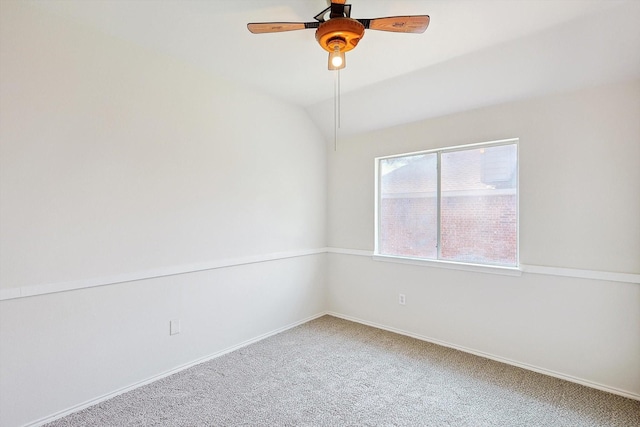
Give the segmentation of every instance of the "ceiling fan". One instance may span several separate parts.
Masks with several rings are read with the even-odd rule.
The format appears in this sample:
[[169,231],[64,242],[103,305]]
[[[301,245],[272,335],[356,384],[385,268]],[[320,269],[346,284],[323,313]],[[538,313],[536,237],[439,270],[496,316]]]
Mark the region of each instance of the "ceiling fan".
[[[368,19],[351,19],[351,4],[345,4],[347,0],[331,0],[330,6],[316,15],[315,22],[275,22],[253,23],[247,24],[248,30],[255,34],[281,32],[306,29],[316,29],[316,40],[324,50],[329,51],[329,59],[328,66],[329,70],[338,70],[344,68],[346,64],[345,57],[345,52],[352,50],[362,38],[366,29],[405,33],[423,33],[428,27],[430,20],[429,15],[419,15],[384,17]],[[329,14],[329,19],[324,18]]]

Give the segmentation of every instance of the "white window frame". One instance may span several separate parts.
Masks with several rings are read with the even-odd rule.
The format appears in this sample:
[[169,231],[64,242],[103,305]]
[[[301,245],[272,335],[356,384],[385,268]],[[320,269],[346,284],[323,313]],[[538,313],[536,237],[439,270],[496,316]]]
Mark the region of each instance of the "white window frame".
[[[520,276],[522,272],[520,261],[520,234],[519,183],[520,147],[518,138],[510,138],[501,140],[469,144],[384,156],[375,158],[375,180],[374,245],[373,260],[431,267],[469,271],[516,276]],[[436,153],[438,157],[437,180],[437,238],[438,246],[437,251],[439,259],[441,252],[441,220],[441,183],[440,158],[442,153],[446,153],[485,147],[491,147],[516,144],[516,266],[507,266],[484,264],[478,264],[437,259],[427,259],[396,255],[380,254],[379,249],[380,219],[379,215],[381,200],[380,196],[381,176],[379,172],[381,160],[425,154]]]

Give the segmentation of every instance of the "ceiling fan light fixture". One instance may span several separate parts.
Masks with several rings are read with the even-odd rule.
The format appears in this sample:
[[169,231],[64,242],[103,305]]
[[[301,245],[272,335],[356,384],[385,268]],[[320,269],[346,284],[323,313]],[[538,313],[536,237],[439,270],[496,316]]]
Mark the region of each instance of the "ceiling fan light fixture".
[[331,53],[334,49],[334,43],[338,40],[345,44],[340,46],[340,51],[345,52],[353,49],[364,35],[365,27],[357,20],[349,18],[333,18],[328,21],[322,22],[316,31],[316,39],[322,48]]
[[[390,16],[377,18],[351,19],[351,5],[347,5],[345,0],[330,0],[330,6],[315,16],[315,22],[266,22],[250,23],[246,25],[250,32],[255,34],[284,32],[288,31],[308,29],[316,29],[315,37],[321,48],[329,52],[329,70],[344,68],[345,60],[344,53],[355,48],[364,35],[365,30],[374,30],[401,33],[409,33],[420,34],[426,30],[430,21],[429,15]],[[326,19],[328,13],[330,19]]]

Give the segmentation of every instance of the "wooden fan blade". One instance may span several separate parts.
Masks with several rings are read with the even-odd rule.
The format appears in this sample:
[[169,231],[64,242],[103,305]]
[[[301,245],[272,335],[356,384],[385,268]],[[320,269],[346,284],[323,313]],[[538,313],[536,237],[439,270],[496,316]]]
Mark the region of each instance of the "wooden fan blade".
[[368,27],[365,22],[365,28],[375,30],[408,33],[423,33],[427,28],[431,18],[427,15],[415,15],[413,16],[401,16],[377,18],[368,20]]
[[256,34],[269,33],[282,32],[315,28],[319,26],[319,22],[302,23],[280,22],[267,22],[265,23],[251,23],[247,24],[247,27],[250,32]]

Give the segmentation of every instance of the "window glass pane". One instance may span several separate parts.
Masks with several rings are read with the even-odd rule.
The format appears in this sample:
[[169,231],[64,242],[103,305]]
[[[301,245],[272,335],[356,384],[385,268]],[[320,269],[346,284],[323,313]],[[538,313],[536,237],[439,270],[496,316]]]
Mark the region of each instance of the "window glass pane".
[[517,265],[517,163],[516,144],[460,151],[444,152],[441,156],[441,259],[446,260],[485,264]]
[[380,160],[379,169],[380,178],[379,219],[379,242],[378,252],[387,255],[398,255],[437,259],[437,153],[417,155],[385,159]]

